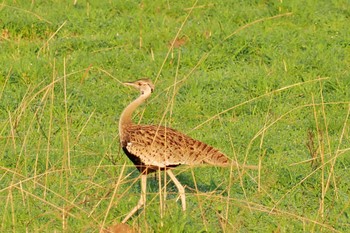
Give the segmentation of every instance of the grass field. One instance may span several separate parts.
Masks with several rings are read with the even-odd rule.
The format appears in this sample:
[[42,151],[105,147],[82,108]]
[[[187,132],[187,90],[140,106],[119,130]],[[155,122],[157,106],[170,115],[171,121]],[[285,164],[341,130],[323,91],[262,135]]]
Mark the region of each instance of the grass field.
[[97,232],[121,221],[137,202],[140,194],[139,173],[119,148],[118,121],[122,109],[139,94],[122,85],[121,81],[129,81],[148,76],[156,85],[155,91],[147,103],[137,110],[134,120],[146,124],[160,124],[172,127],[221,150],[234,160],[260,166],[257,171],[209,167],[179,167],[173,171],[186,187],[188,209],[183,213],[175,185],[169,181],[164,190],[163,173],[148,176],[147,206],[127,223],[139,232],[350,232],[350,29],[350,6],[348,0],[320,1],[279,0],[271,1],[103,1],[86,0],[52,1],[2,0],[0,7],[0,232]]

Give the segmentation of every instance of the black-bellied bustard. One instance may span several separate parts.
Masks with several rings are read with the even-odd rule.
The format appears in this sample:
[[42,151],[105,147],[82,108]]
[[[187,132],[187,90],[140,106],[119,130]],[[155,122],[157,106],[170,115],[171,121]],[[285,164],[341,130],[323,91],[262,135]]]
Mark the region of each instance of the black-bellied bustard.
[[[141,173],[141,196],[137,204],[122,221],[124,223],[139,209],[146,203],[146,190],[147,174],[159,170],[165,170],[178,189],[182,204],[182,210],[186,210],[185,192],[184,188],[174,175],[170,169],[182,164],[191,165],[208,164],[218,166],[228,166],[232,164],[230,160],[222,153],[218,150],[199,141],[191,138],[173,129],[156,125],[137,125],[132,122],[132,115],[135,109],[141,104],[150,96],[154,89],[153,83],[148,79],[143,79],[132,82],[126,82],[125,85],[131,86],[137,89],[141,92],[140,96],[127,106],[121,114],[119,122],[119,132],[120,142],[123,150],[128,157],[135,165]],[[254,166],[246,166],[246,168],[254,168]],[[233,165],[238,166],[235,163]]]

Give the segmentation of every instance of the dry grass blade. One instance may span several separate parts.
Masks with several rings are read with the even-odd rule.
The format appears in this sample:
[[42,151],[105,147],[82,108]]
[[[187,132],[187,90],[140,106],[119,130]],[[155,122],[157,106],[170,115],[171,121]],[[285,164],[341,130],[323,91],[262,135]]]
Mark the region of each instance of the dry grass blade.
[[64,21],[58,28],[48,39],[44,44],[39,50],[37,53],[37,56],[38,58],[41,52],[42,51],[47,47],[48,47],[49,42],[54,38],[56,34],[60,31],[67,22],[68,21]]
[[70,175],[71,173],[71,164],[70,145],[70,133],[68,115],[68,109],[67,84],[66,65],[66,60],[64,57],[63,66],[64,66],[63,71],[64,72],[63,77],[63,88],[64,102],[65,122],[65,128],[64,143],[65,155],[64,159],[63,166],[67,165]]
[[191,132],[198,129],[202,126],[213,120],[219,116],[234,109],[252,102],[265,97],[268,96],[293,88],[299,86],[309,83],[320,81],[329,79],[327,78],[321,78],[323,77],[319,78],[303,82],[301,82],[290,85],[271,91],[264,94],[243,102],[239,104],[222,111],[219,113],[211,117],[205,121],[195,127],[191,130],[189,131]]
[[[50,171],[31,177],[26,177],[19,173],[15,171],[9,169],[5,167],[0,167],[0,170],[2,170],[13,174],[14,177],[20,177],[21,179],[20,181],[11,183],[12,184],[0,190],[0,193],[7,191],[11,192],[15,188],[20,191],[20,192],[30,196],[46,204],[63,213],[63,212],[66,213],[65,209],[46,200],[46,199],[32,193],[28,190],[24,190],[23,184],[25,184],[29,182],[33,182],[33,184],[41,188],[46,192],[48,192],[53,195],[59,198],[69,205],[68,205],[70,209],[75,208],[79,210],[84,212],[82,208],[81,208],[76,204],[72,202],[68,199],[64,197],[56,192],[50,189],[45,185],[44,185],[37,181],[40,178],[44,176],[48,173],[55,173],[58,171]],[[69,216],[76,217],[78,217],[74,215],[69,213],[67,213]]]
[[291,16],[293,14],[292,12],[288,12],[288,13],[279,14],[274,16],[263,18],[261,18],[259,19],[244,25],[226,37],[225,37],[223,41],[224,41],[230,38],[241,31],[255,24],[265,21],[270,20],[287,16]]
[[162,65],[161,65],[154,81],[155,85],[157,83],[158,79],[160,76],[166,62],[178,38],[185,25],[189,18],[193,10],[197,4],[198,2],[198,0],[196,0],[190,9],[182,23],[177,32],[169,48],[167,53],[164,58]]
[[52,22],[46,19],[45,19],[39,15],[35,13],[34,13],[31,11],[25,10],[21,8],[16,7],[8,5],[4,3],[1,3],[0,5],[1,11],[4,8],[8,8],[19,11],[29,14],[34,16],[40,20],[45,22],[49,24],[52,24]]
[[12,67],[11,67],[8,72],[7,77],[6,75],[5,81],[2,88],[0,95],[0,100],[1,100],[5,89],[8,82],[9,81],[12,70]]
[[[340,147],[343,142],[346,131],[349,129],[348,124],[348,122],[350,114],[350,105],[349,103],[347,114],[344,120],[344,122],[342,130],[337,148],[335,152],[334,159],[331,164],[330,174],[329,175],[326,183],[325,192],[329,189],[332,176],[334,178],[334,172],[336,160],[339,156],[341,151]],[[336,182],[334,180],[332,181]]]
[[113,193],[111,197],[110,202],[106,210],[104,219],[103,220],[101,225],[100,232],[103,232],[103,230],[105,226],[106,220],[109,214],[109,212],[114,202],[114,199],[118,189],[121,183],[121,182],[124,172],[126,165],[125,163],[122,168],[121,172],[115,185],[115,187]]

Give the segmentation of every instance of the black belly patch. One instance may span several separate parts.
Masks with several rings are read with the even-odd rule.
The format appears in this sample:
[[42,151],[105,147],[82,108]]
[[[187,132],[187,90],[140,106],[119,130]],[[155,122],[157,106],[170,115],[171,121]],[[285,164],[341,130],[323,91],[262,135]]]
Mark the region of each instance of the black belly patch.
[[160,168],[157,166],[149,165],[145,165],[139,157],[129,152],[126,147],[122,147],[123,151],[134,164],[138,170],[142,173],[146,174],[154,172],[158,170],[164,170],[170,168],[176,167],[180,165],[181,164],[177,164],[166,166],[166,168],[162,167]]

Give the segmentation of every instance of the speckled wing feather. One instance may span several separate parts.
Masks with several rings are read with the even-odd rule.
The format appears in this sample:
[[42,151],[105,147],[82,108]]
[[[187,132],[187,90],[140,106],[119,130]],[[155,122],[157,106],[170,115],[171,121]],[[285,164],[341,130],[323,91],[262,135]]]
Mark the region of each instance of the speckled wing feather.
[[123,129],[123,137],[121,141],[124,151],[130,154],[127,156],[135,156],[135,158],[131,160],[137,165],[144,165],[163,169],[167,167],[173,167],[181,164],[194,165],[205,163],[209,164],[222,166],[229,165],[228,158],[222,153],[216,149],[206,144],[191,138],[173,129],[160,126],[150,125],[129,125]]

